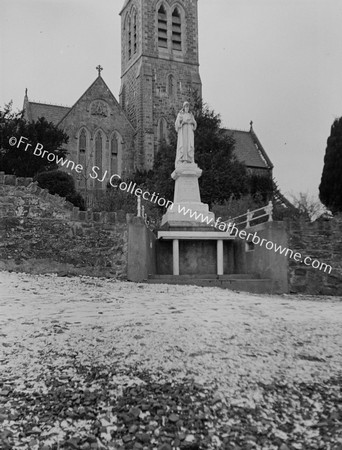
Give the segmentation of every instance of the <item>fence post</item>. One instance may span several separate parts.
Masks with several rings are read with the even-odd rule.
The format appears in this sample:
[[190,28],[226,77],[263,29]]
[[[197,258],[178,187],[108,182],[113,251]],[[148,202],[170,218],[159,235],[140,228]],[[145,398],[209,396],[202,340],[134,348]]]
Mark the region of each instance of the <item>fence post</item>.
[[250,210],[248,208],[246,215],[247,217],[246,228],[249,228],[250,226],[250,222],[252,217],[251,216]]
[[273,219],[272,213],[273,211],[273,206],[272,201],[269,201],[267,208],[267,211],[265,211],[269,214],[269,218],[268,221],[272,221]]
[[140,194],[137,198],[137,217],[141,217],[141,197]]

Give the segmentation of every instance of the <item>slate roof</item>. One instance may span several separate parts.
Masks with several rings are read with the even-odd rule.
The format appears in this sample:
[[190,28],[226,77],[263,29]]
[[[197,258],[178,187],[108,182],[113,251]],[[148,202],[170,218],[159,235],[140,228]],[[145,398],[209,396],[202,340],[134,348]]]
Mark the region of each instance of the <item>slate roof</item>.
[[[36,121],[39,117],[43,117],[49,122],[51,122],[55,125],[59,126],[62,122],[78,103],[88,91],[92,89],[95,84],[100,83],[102,84],[104,89],[112,98],[116,104],[119,109],[121,109],[120,105],[111,91],[103,79],[100,74],[98,76],[88,89],[81,96],[75,104],[71,107],[35,102],[29,101],[26,88],[25,94],[23,108],[25,112],[25,116],[26,120],[31,121]],[[132,129],[134,129],[133,125],[129,120],[125,112],[122,109],[122,113],[126,118]]]
[[232,137],[235,141],[235,153],[238,160],[244,163],[248,167],[258,168],[265,169],[272,169],[273,165],[261,144],[255,133],[252,129],[249,131],[245,131],[226,129],[225,133]]
[[70,107],[55,105],[33,102],[29,101],[26,106],[27,111],[26,113],[29,120],[36,121],[40,117],[44,117],[48,122],[52,122],[53,124],[57,125],[69,111],[71,109]]
[[[252,127],[249,131],[236,130],[230,129],[224,129],[223,132],[232,137],[235,141],[235,146],[234,150],[238,160],[244,163],[247,167],[252,168],[271,170],[273,169],[273,165],[267,154],[255,133]],[[27,92],[26,93],[24,101],[25,115],[28,120],[36,120],[40,117],[45,117],[47,121],[58,125],[67,115],[71,111],[72,107],[62,106],[28,101]],[[105,86],[108,91],[113,97],[116,102],[117,102],[115,98],[101,77],[100,75],[94,82],[89,89],[97,82],[101,81]]]

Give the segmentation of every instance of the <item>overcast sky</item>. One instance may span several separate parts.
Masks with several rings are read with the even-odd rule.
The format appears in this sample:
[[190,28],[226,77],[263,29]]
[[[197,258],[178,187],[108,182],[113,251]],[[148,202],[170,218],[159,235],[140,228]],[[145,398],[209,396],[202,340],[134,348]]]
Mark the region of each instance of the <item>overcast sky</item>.
[[[221,116],[224,127],[249,130],[249,121],[254,120],[254,129],[274,165],[274,175],[283,193],[288,195],[306,192],[317,196],[326,144],[332,122],[342,114],[342,0],[199,0],[200,75],[202,79],[204,100]],[[104,68],[102,76],[117,99],[120,86],[120,10],[125,0],[1,0],[0,31],[0,107],[12,99],[16,108],[22,108],[25,87],[31,100],[71,106],[98,76],[95,67],[100,63]]]

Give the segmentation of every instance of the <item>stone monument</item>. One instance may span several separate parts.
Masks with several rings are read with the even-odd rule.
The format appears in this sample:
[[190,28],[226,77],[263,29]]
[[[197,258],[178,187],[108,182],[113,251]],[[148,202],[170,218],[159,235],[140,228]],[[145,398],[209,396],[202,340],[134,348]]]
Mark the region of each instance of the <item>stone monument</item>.
[[[194,161],[194,132],[197,127],[196,121],[190,110],[189,102],[184,102],[183,107],[179,112],[175,123],[175,127],[178,135],[177,142],[177,149],[175,163],[175,169],[171,176],[175,181],[175,185],[173,205],[170,206],[162,219],[162,226],[174,227],[181,226],[207,226],[211,218],[214,223],[214,214],[209,211],[208,205],[201,202],[198,180],[202,174],[202,171]],[[201,215],[196,221],[196,217],[202,213],[204,218],[209,217],[203,222]],[[194,213],[191,218],[191,213],[185,214],[181,211],[187,211],[190,210]]]

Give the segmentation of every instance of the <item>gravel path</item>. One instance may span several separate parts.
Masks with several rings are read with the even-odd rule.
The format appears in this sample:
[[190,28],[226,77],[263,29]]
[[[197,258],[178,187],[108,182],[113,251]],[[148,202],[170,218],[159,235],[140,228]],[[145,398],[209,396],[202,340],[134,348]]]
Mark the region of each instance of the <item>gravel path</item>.
[[341,394],[342,352],[342,298],[254,295],[215,288],[138,284],[91,278],[61,278],[53,275],[41,276],[0,272],[0,448],[9,449],[91,448],[144,449],[200,448],[249,449],[342,449],[342,398]]

